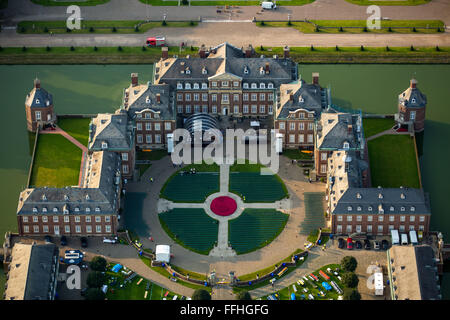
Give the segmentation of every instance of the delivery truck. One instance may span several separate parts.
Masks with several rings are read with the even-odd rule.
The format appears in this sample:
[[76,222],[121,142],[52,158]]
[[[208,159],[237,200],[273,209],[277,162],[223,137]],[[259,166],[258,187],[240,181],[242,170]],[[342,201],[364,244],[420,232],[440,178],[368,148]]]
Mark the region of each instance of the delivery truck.
[[276,5],[274,2],[267,1],[263,1],[261,5],[263,9],[270,10],[275,10],[277,6]]
[[150,47],[160,47],[165,45],[166,44],[165,39],[165,37],[161,36],[157,36],[155,37],[148,37],[146,43],[147,46]]
[[392,245],[399,245],[400,243],[399,235],[398,230],[391,230]]
[[418,243],[417,234],[416,236],[416,231],[412,230],[410,232],[409,230],[409,235],[410,241],[412,245],[417,245]]

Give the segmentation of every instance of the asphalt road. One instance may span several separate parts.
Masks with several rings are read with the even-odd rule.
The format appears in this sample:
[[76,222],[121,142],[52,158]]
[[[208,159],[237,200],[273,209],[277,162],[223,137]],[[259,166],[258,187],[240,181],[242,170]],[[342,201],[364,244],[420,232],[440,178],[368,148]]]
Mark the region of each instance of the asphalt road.
[[[81,7],[82,18],[89,20],[162,20],[165,13],[168,20],[198,20],[200,16],[203,19],[225,20],[229,19],[236,20],[250,20],[254,17],[260,20],[287,20],[290,13],[292,20],[309,19],[367,19],[366,7],[351,4],[343,0],[317,0],[310,4],[302,6],[282,6],[274,11],[265,11],[261,14],[261,8],[254,6],[237,8],[228,13],[217,14],[215,6],[207,6],[177,7],[173,6],[165,7],[145,5],[137,0],[112,0],[104,5]],[[63,20],[67,18],[66,7],[52,6],[47,7],[34,4],[29,0],[10,0],[7,9],[0,11],[0,19],[5,24],[15,24],[19,21],[26,20]],[[450,24],[450,0],[434,0],[427,4],[416,6],[380,6],[382,16],[394,19],[442,19],[446,24]]]
[[[411,46],[450,46],[450,33],[430,34],[303,34],[292,28],[270,28],[265,27],[263,31],[252,23],[237,23],[202,23],[196,28],[155,28],[143,34],[64,34],[51,36],[47,34],[17,34],[15,30],[3,30],[0,34],[0,47],[42,47],[47,45],[52,47],[65,46],[143,46],[148,35],[165,35],[169,45],[175,46],[183,42],[189,45],[198,46],[202,44],[213,46],[224,42],[228,42],[239,47],[251,44],[255,46],[282,46],[286,45],[293,46],[361,46]],[[247,31],[242,34],[242,30]]]

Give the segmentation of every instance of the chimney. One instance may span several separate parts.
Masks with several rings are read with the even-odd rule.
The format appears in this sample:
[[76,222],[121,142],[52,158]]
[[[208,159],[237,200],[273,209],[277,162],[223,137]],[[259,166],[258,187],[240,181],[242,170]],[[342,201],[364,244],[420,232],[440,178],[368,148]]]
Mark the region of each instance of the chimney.
[[245,56],[246,58],[250,58],[251,57],[253,52],[253,48],[251,44],[249,44],[249,45],[245,50]]
[[204,44],[202,44],[202,45],[199,49],[199,57],[202,58],[206,58],[206,48]]
[[161,103],[161,97],[159,93],[157,93],[156,96],[156,101],[157,103]]
[[131,73],[131,83],[132,87],[134,87],[138,85],[138,74],[136,73]]
[[314,85],[319,85],[319,73],[315,72],[313,73],[312,74],[312,81]]
[[286,45],[284,48],[284,59],[288,59],[289,58],[290,50],[289,46]]
[[269,74],[270,70],[268,61],[267,63],[266,61],[265,68],[265,73],[268,74]]
[[413,77],[410,81],[410,87],[411,89],[415,89],[417,86],[418,81],[414,78]]
[[162,60],[164,60],[168,59],[168,47],[163,47],[161,48],[162,52]]
[[349,124],[348,127],[348,133],[349,135],[353,133],[353,128],[351,124]]
[[34,81],[34,88],[39,89],[40,89],[41,85],[40,87],[40,81],[37,77]]

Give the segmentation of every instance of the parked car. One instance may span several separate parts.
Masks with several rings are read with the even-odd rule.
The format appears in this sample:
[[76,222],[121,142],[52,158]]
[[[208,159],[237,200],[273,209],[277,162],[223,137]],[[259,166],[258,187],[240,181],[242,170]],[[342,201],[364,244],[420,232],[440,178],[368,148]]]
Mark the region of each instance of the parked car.
[[46,243],[52,243],[52,237],[48,235],[47,234],[44,238]]
[[381,246],[383,250],[388,250],[389,246],[389,242],[388,241],[384,239],[383,241],[382,239]]
[[374,248],[375,250],[379,250],[380,249],[380,245],[379,241],[374,241]]
[[343,238],[339,238],[338,241],[338,248],[343,249],[345,246],[345,242]]
[[358,249],[362,249],[362,245],[361,241],[357,240],[356,242],[355,240],[355,248]]
[[67,237],[63,235],[60,240],[61,247],[62,246],[66,246],[67,244]]
[[80,239],[81,243],[81,247],[86,248],[87,248],[88,244],[87,239],[86,237],[83,237]]
[[371,245],[369,240],[367,239],[365,239],[364,242],[364,248],[365,250],[369,250],[371,249]]
[[353,248],[353,242],[352,238],[347,238],[347,248],[348,250],[352,250]]

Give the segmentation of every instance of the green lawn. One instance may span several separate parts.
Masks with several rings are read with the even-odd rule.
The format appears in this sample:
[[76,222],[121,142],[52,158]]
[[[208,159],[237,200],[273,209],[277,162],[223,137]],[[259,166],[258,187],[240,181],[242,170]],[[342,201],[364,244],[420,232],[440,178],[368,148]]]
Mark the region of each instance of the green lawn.
[[282,154],[290,159],[303,160],[312,160],[312,158],[313,154],[311,152],[310,154],[302,152],[298,149],[285,149]]
[[368,138],[376,134],[387,130],[392,128],[395,124],[394,120],[391,118],[364,118],[363,121],[363,126],[364,134],[365,138]]
[[45,6],[68,6],[72,5],[85,6],[93,6],[106,3],[110,1],[111,0],[95,0],[75,1],[65,1],[45,0],[31,0],[33,3]]
[[166,233],[179,244],[191,250],[201,254],[208,254],[217,240],[218,230],[218,221],[208,216],[203,209],[192,209],[194,208],[182,209],[177,208],[172,210],[159,214],[159,219],[162,226]]
[[318,192],[305,192],[304,194],[305,214],[305,218],[302,222],[300,226],[300,234],[309,235],[313,231],[318,230],[319,227],[324,227],[325,223],[323,202],[324,200],[324,193]]
[[247,162],[244,164],[233,164],[230,168],[230,184],[229,188],[230,192],[234,193],[242,197],[245,196],[245,202],[273,202],[289,196],[287,189],[280,177],[276,174],[272,175],[262,175],[259,170],[264,166],[260,164],[251,164]]
[[219,184],[219,173],[215,172],[209,172],[199,171],[195,174],[189,174],[187,173],[181,174],[181,171],[188,172],[189,170],[189,166],[187,166],[177,172],[169,178],[161,190],[160,197],[176,202],[203,202],[210,194],[218,192],[220,187]]
[[235,250],[237,254],[242,254],[250,252],[266,246],[276,238],[280,234],[288,220],[289,215],[273,209],[245,209],[239,217],[231,220],[229,220],[229,240],[231,247]]
[[151,164],[136,164],[136,166],[139,170],[139,176],[141,177],[151,166]]
[[[137,284],[142,277],[138,275],[130,282],[124,285],[125,276],[121,272],[115,273],[107,270],[106,274],[107,278],[106,283],[108,286],[108,290],[106,296],[108,300],[162,300],[165,294],[168,290],[144,278],[139,285]],[[166,298],[168,300],[172,300],[175,294],[170,291]],[[147,298],[144,298],[146,290],[147,292]],[[179,294],[178,299],[182,297]],[[123,287],[119,286],[123,285]]]
[[78,141],[85,146],[89,145],[88,144],[89,136],[89,123],[91,122],[91,118],[59,118],[57,123],[59,127],[73,137]]
[[[86,20],[81,22],[81,29],[75,29],[69,32],[72,33],[136,33],[134,32],[143,33],[153,28],[164,27],[193,27],[198,25],[198,22],[182,21],[167,22],[164,26],[161,21],[147,22],[136,20]],[[22,21],[18,23],[17,32],[20,33],[45,33],[50,32],[55,33],[67,33],[66,20],[62,21]],[[137,30],[135,28],[140,24]],[[114,31],[113,28],[117,28]]]
[[397,188],[401,186],[415,188],[419,188],[420,186],[414,144],[414,140],[408,135],[385,135],[372,140],[368,141],[368,147],[372,185],[374,187],[381,186],[387,188]]
[[439,27],[442,32],[445,24],[439,20],[395,20],[381,21],[381,29],[364,29],[367,25],[367,20],[311,20],[311,23],[307,22],[291,22],[289,25],[288,22],[260,21],[256,22],[257,27],[289,27],[294,28],[303,33],[314,33],[318,31],[315,25],[319,26],[320,33],[364,33],[362,32],[372,33],[437,33]]
[[51,187],[60,187],[78,185],[82,153],[80,149],[64,137],[58,134],[40,134],[38,140],[31,178],[29,186],[40,187],[46,186]]
[[368,6],[372,5],[387,6],[405,6],[418,5],[425,4],[431,1],[432,0],[403,0],[399,1],[399,0],[395,1],[391,1],[385,0],[387,1],[360,0],[345,0],[353,4]]
[[[314,283],[318,288],[314,288],[310,281],[308,281],[302,286],[295,282],[288,286],[278,291],[274,292],[278,295],[277,300],[291,300],[291,294],[295,293],[296,300],[309,300],[308,295],[310,293],[314,296],[315,300],[328,300],[330,299],[337,300],[339,295],[333,288],[329,291],[326,291],[322,284],[326,280],[319,275],[319,270],[321,270],[327,274],[330,278],[328,282],[331,286],[330,281],[334,281],[340,288],[341,290],[345,289],[343,285],[335,275],[327,271],[327,268],[331,268],[333,271],[337,268],[341,269],[339,264],[330,264],[322,267],[314,271],[313,274],[319,278],[319,281]],[[320,290],[325,293],[325,297],[318,296]],[[297,293],[294,292],[293,285],[295,285],[297,289]],[[303,288],[307,288],[308,292],[303,292]],[[261,298],[263,300],[267,299],[267,295]]]

